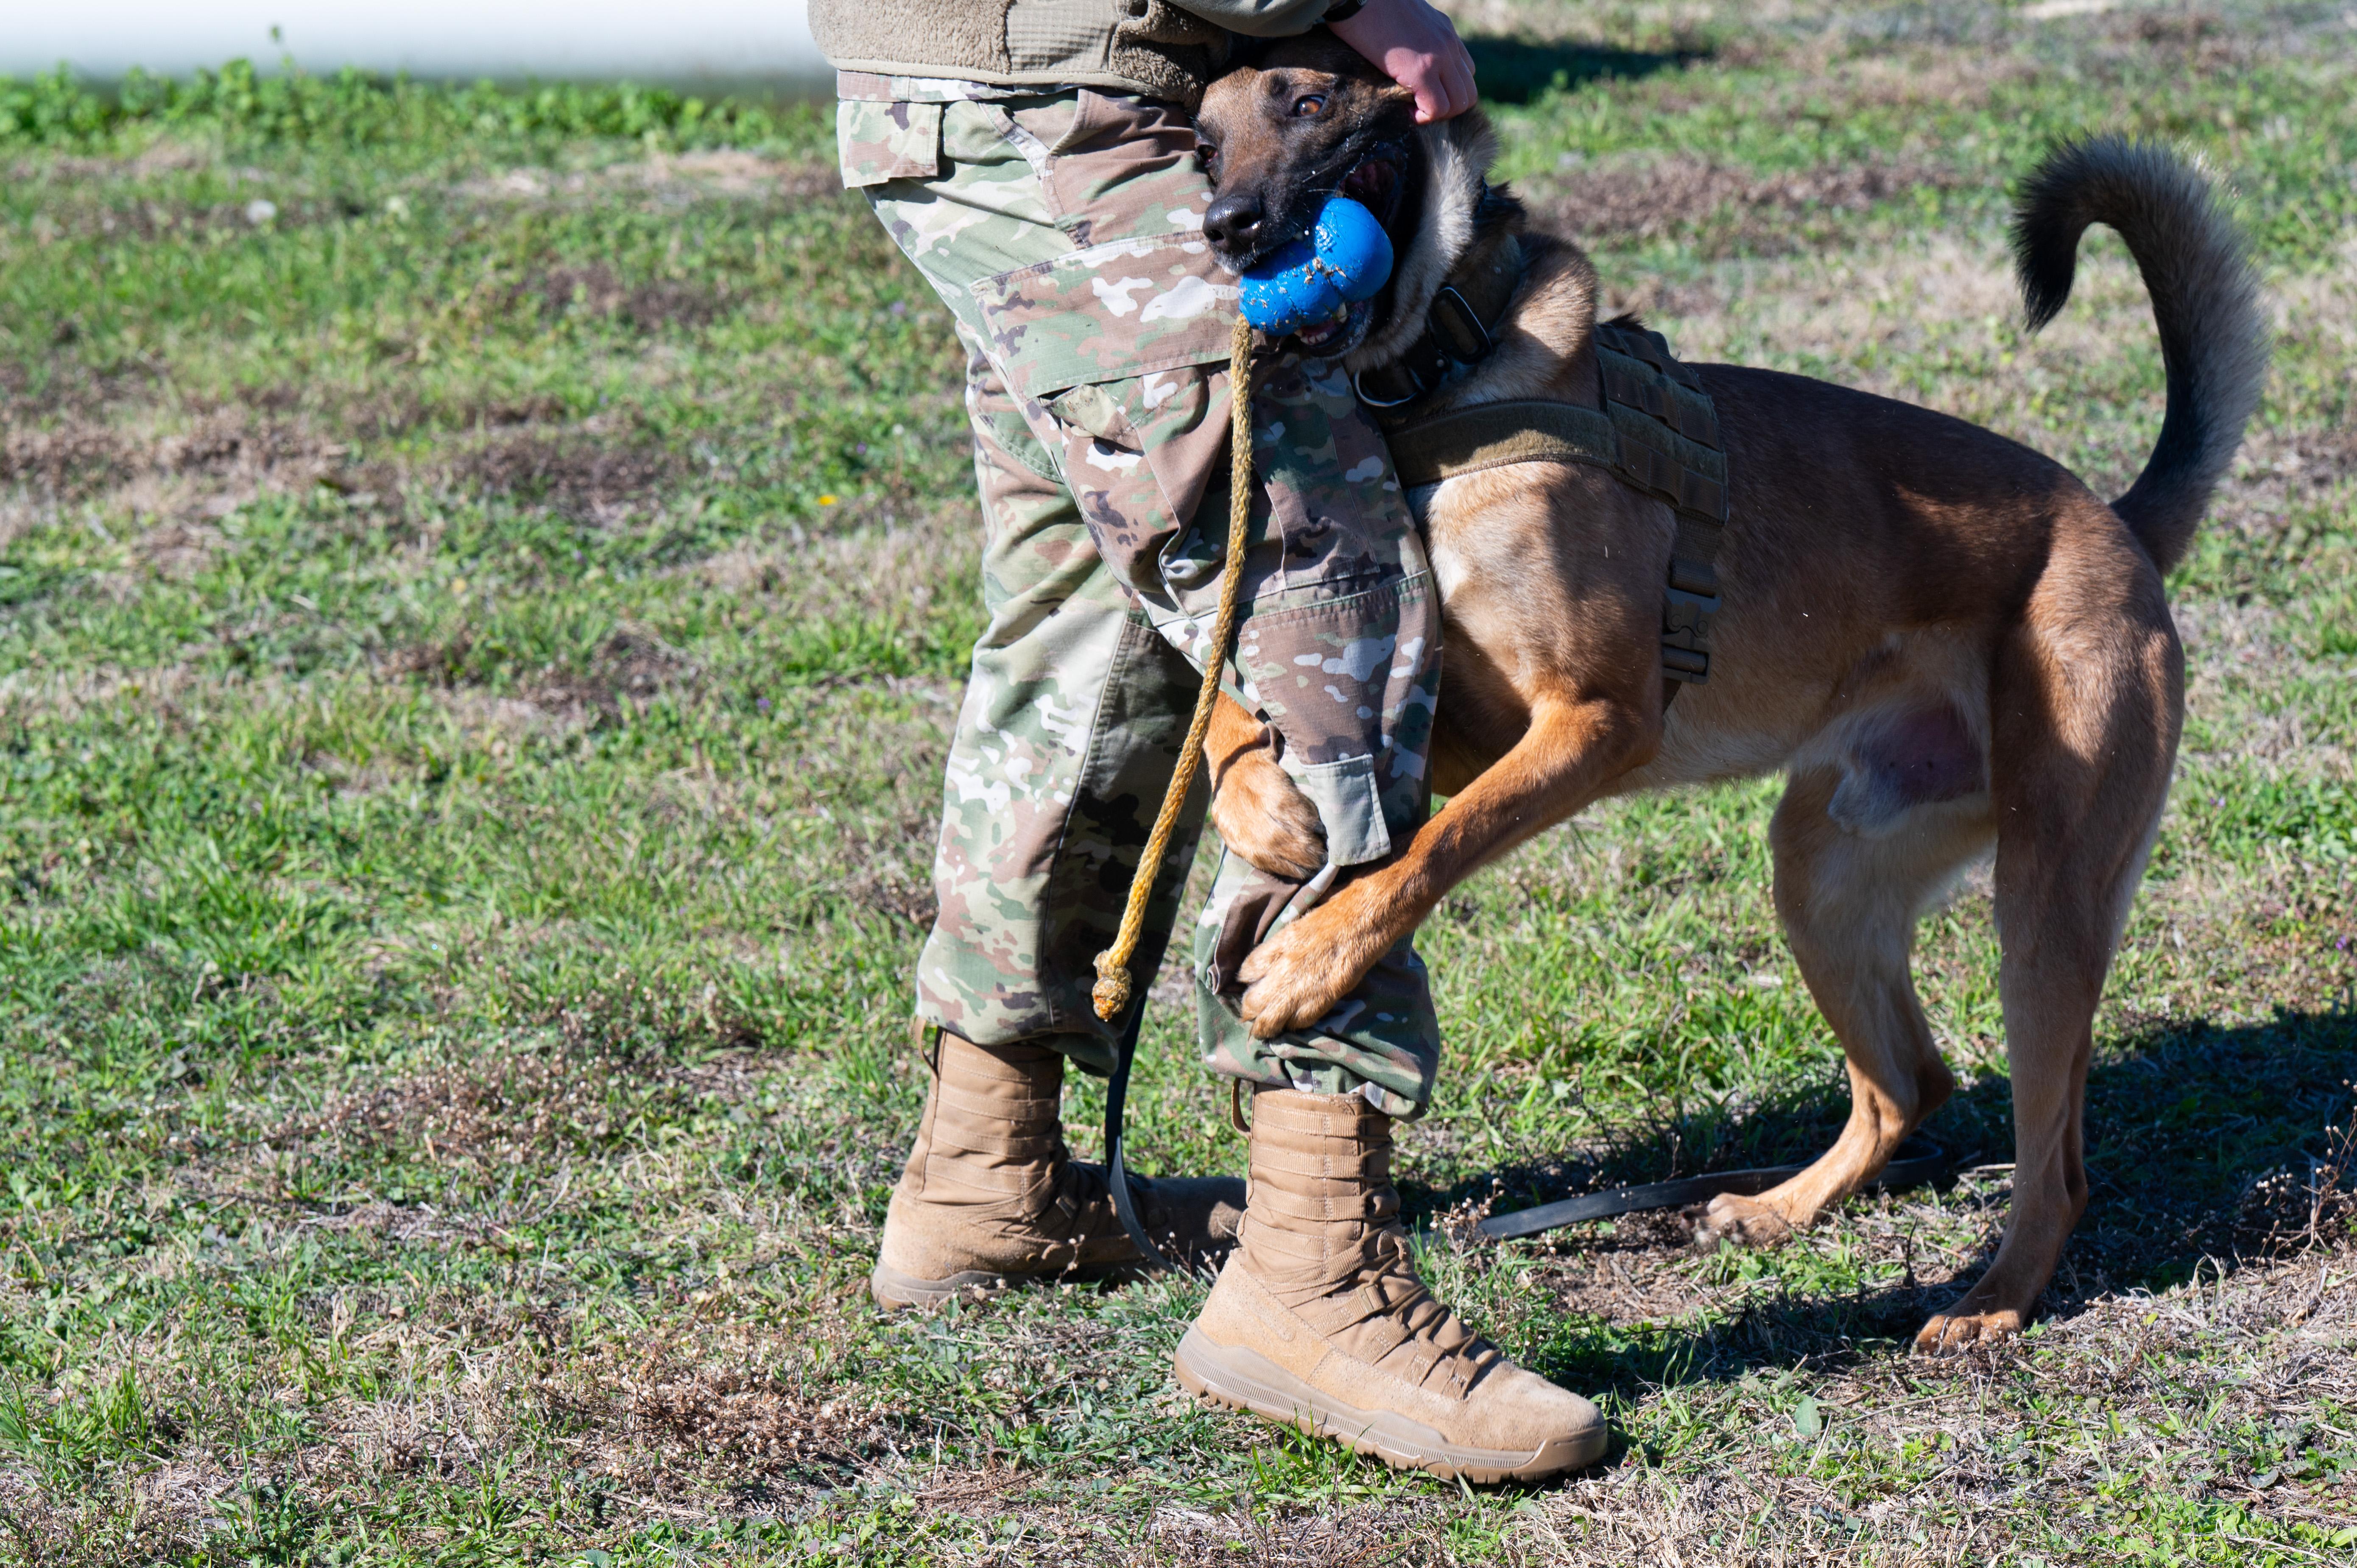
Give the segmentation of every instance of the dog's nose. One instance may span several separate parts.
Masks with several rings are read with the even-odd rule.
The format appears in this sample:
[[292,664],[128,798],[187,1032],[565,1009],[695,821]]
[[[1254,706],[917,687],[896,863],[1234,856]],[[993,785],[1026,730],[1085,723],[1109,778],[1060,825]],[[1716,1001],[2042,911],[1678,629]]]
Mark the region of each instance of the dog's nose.
[[1257,195],[1236,193],[1216,199],[1205,214],[1202,226],[1205,236],[1215,244],[1232,251],[1245,250],[1256,243],[1265,214],[1262,201]]

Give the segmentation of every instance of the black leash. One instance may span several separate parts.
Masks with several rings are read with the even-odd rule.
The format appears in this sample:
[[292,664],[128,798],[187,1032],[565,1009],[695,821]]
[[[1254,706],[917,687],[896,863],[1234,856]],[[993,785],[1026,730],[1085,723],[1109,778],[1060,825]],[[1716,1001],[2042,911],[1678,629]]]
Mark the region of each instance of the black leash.
[[[1140,1266],[1150,1271],[1168,1271],[1177,1266],[1157,1247],[1137,1215],[1125,1163],[1125,1108],[1132,1066],[1143,1023],[1146,998],[1141,994],[1131,1007],[1129,1019],[1117,1045],[1115,1065],[1106,1089],[1104,1144],[1107,1181],[1114,1210],[1124,1229],[1140,1254]],[[1156,969],[1147,967],[1143,972],[1152,974]]]
[[[1684,1206],[1725,1194],[1754,1197],[1807,1168],[1805,1163],[1725,1171],[1671,1181],[1619,1187],[1484,1219],[1477,1229],[1493,1240],[1532,1236],[1577,1222]],[[1933,1180],[1961,1163],[1926,1139],[1910,1138],[1867,1191],[1896,1191]]]

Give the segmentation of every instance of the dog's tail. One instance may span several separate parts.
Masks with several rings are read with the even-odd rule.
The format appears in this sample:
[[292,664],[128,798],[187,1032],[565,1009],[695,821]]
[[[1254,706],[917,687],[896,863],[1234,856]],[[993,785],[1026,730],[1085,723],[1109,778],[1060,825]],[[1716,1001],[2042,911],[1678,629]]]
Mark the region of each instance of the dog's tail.
[[2201,173],[2156,143],[2104,135],[2068,143],[2051,152],[2020,189],[2016,207],[2013,248],[2031,332],[2056,316],[2072,292],[2079,239],[2089,223],[2105,223],[2122,235],[2147,284],[2158,331],[2166,374],[2166,409],[2157,445],[2140,477],[2113,506],[2164,573],[2182,557],[2257,403],[2267,362],[2268,345],[2256,304],[2256,281],[2239,232]]

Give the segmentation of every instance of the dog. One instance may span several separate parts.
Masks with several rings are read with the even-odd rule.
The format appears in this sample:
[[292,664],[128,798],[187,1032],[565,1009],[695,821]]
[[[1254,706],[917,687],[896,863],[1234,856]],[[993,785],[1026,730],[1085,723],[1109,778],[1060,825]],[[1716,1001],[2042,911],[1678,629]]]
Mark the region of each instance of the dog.
[[[1853,1101],[1839,1140],[1803,1172],[1758,1197],[1719,1196],[1700,1231],[1749,1245],[1777,1242],[1875,1179],[1900,1144],[1954,1089],[1910,981],[1913,926],[1968,865],[1992,852],[2003,1012],[2017,1127],[2013,1204],[1995,1260],[1960,1300],[1922,1326],[1916,1348],[1938,1354],[2015,1335],[2029,1319],[2087,1201],[2082,1123],[2094,1011],[2163,808],[2183,715],[2183,660],[2162,576],[2184,553],[2257,402],[2267,354],[2240,238],[2196,173],[2159,148],[2107,139],[2062,146],[2024,185],[2014,245],[2033,328],[2067,300],[2083,229],[2102,221],[2123,234],[2148,287],[2166,361],[2166,418],[2142,477],[2109,506],[2056,462],[1946,414],[1797,376],[1732,365],[1690,366],[1716,409],[1727,485],[1706,680],[1666,702],[1662,618],[1675,524],[1671,506],[1594,465],[1532,460],[1447,478],[1420,510],[1445,614],[1444,682],[1430,758],[1440,808],[1392,858],[1338,881],[1324,901],[1267,939],[1241,968],[1241,1015],[1259,1037],[1314,1025],[1465,876],[1601,798],[1780,771],[1790,780],[1771,823],[1775,906],[1807,986],[1844,1047]],[[1398,258],[1383,291],[1299,336],[1299,347],[1364,379],[1410,350],[1440,289],[1519,248],[1523,266],[1486,356],[1444,378],[1421,408],[1536,398],[1598,407],[1598,274],[1577,246],[1533,231],[1519,202],[1486,181],[1495,143],[1478,113],[1418,128],[1409,94],[1320,31],[1275,46],[1212,83],[1198,118],[1213,189],[1203,230],[1221,263],[1239,272],[1305,231],[1324,196],[1339,189],[1375,212]],[[1265,870],[1302,878],[1324,862],[1315,812],[1276,766],[1273,741],[1243,708],[1223,702],[1206,741],[1222,838]]]

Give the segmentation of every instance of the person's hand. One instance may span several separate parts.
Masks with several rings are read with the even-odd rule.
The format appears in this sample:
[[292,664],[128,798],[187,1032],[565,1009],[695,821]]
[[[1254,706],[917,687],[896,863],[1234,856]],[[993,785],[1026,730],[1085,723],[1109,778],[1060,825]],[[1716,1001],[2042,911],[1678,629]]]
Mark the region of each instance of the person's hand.
[[1451,118],[1475,106],[1474,65],[1448,18],[1424,0],[1366,0],[1361,9],[1347,19],[1329,24],[1333,33],[1415,96],[1417,124],[1427,124]]

